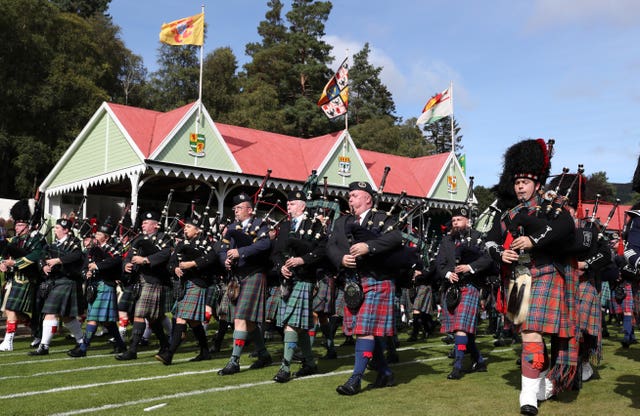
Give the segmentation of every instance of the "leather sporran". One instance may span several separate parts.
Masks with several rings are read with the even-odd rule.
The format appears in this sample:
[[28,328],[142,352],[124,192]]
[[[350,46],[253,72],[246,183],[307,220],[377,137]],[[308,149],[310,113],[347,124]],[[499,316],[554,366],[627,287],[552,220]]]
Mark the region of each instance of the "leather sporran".
[[285,301],[289,301],[288,300],[290,296],[294,285],[291,279],[285,279],[281,282],[280,289],[281,299]]
[[617,303],[620,304],[623,302],[626,297],[626,293],[623,284],[619,284],[615,289],[614,292],[614,298]]
[[514,271],[513,277],[509,282],[507,293],[507,316],[514,324],[518,325],[524,322],[527,318],[530,302],[532,278],[530,271],[526,266],[521,265],[517,265]]
[[363,289],[361,285],[358,281],[354,280],[349,280],[345,283],[344,292],[344,298],[346,306],[350,309],[354,310],[358,310],[364,301],[364,294]]
[[46,299],[53,288],[54,283],[50,280],[46,280],[42,282],[41,282],[38,288],[38,297],[41,299]]
[[453,313],[459,304],[461,300],[461,293],[460,288],[456,285],[452,285],[447,289],[445,294],[445,298],[447,309],[449,313]]
[[236,303],[239,296],[240,290],[240,283],[238,279],[234,277],[235,278],[231,278],[227,284],[227,296],[230,302],[234,304]]
[[96,285],[89,283],[87,283],[85,289],[85,297],[87,304],[92,304],[96,299],[98,290]]
[[142,291],[142,284],[141,282],[137,282],[132,285],[132,294],[134,299],[137,300],[140,298]]

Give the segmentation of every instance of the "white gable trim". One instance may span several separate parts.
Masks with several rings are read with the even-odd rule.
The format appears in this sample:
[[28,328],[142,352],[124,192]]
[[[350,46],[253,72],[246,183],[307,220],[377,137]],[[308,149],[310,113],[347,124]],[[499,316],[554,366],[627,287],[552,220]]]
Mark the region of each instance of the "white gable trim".
[[353,149],[357,159],[360,164],[365,172],[369,182],[372,186],[373,189],[377,191],[377,185],[373,179],[369,171],[351,137],[347,130],[343,130],[342,132],[336,140],[320,165],[317,169],[318,172],[323,172],[332,159],[334,158],[339,149],[343,145],[343,141],[346,139],[348,143]]
[[63,185],[57,186],[46,190],[46,193],[49,197],[74,191],[80,189],[82,189],[97,185],[101,185],[107,183],[120,181],[132,175],[137,175],[142,173],[146,170],[146,166],[144,164],[122,169],[105,174],[93,177]]

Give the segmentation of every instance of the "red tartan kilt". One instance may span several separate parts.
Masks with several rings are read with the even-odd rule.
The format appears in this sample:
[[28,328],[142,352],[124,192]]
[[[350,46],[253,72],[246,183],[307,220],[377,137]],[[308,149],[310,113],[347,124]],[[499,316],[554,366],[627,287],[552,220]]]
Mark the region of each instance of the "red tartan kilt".
[[593,336],[599,336],[601,329],[601,306],[598,294],[594,287],[588,282],[581,282],[579,286],[578,297],[578,307],[577,324],[579,329],[584,332]]
[[457,331],[462,331],[471,334],[476,334],[477,313],[479,304],[479,290],[474,286],[469,284],[461,287],[461,297],[460,302],[455,309],[453,314],[448,311],[445,300],[443,304],[443,309],[441,317],[442,321],[441,332],[446,333]]
[[395,285],[393,281],[389,280],[377,281],[372,278],[362,277],[360,281],[362,285],[364,294],[364,302],[356,312],[344,306],[344,321],[343,332],[347,335],[393,336],[395,332],[394,298],[395,290]]
[[569,315],[569,308],[567,303],[565,282],[563,277],[550,265],[548,270],[536,270],[532,269],[532,284],[530,306],[525,322],[521,326],[522,331],[530,331],[548,334],[556,334],[564,338],[569,338],[575,336],[575,317],[572,319]]

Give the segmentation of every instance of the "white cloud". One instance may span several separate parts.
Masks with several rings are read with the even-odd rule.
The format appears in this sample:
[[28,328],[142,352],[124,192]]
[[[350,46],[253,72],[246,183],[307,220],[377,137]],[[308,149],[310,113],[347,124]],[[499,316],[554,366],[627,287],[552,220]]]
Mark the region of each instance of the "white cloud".
[[528,30],[536,31],[546,29],[550,27],[571,24],[580,24],[589,26],[600,25],[619,27],[636,26],[640,24],[640,2],[636,0],[537,0],[534,5],[533,12],[526,26]]

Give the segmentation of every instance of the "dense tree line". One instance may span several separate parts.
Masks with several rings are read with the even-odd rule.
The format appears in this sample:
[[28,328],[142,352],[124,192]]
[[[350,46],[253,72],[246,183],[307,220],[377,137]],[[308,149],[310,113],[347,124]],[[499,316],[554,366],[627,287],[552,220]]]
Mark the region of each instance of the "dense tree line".
[[[149,74],[141,58],[128,49],[120,37],[120,29],[109,15],[110,0],[1,0],[0,33],[6,41],[0,52],[0,131],[0,197],[31,197],[36,188],[104,100],[163,112],[197,100],[199,80],[199,47],[158,45],[158,71]],[[247,44],[244,53],[250,58],[242,68],[230,47],[220,47],[205,56],[203,67],[203,101],[215,121],[306,138],[318,136],[344,128],[344,120],[329,121],[316,104],[325,85],[339,64],[332,57],[332,47],[324,41],[325,25],[333,8],[330,1],[292,0],[286,6],[281,0],[267,0],[265,17],[257,26],[259,41]],[[451,151],[452,122],[448,117],[422,128],[415,127],[415,118],[404,120],[396,115],[396,107],[391,93],[380,79],[382,68],[370,64],[371,46],[367,43],[352,56],[350,68],[349,131],[359,148],[413,157]],[[458,155],[462,149],[460,127],[453,119],[454,139]]]

